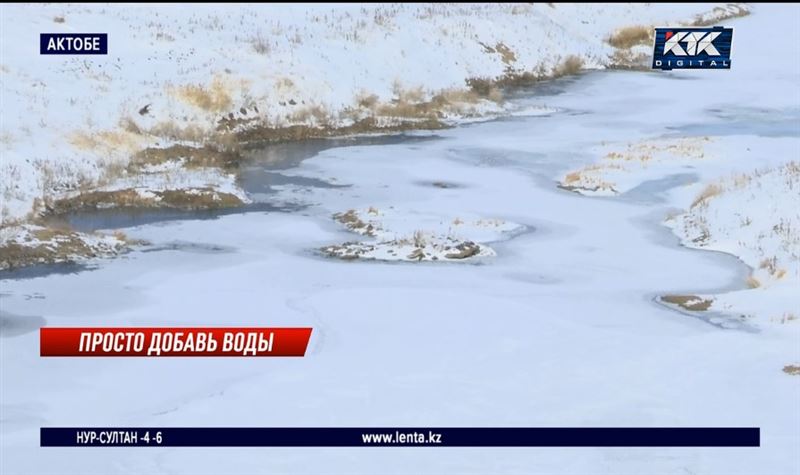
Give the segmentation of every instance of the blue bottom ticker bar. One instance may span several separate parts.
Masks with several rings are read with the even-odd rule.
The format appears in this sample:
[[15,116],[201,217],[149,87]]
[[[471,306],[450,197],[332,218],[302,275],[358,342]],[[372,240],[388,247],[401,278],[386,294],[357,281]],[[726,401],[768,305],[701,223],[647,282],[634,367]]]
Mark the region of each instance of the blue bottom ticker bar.
[[574,428],[485,427],[481,428],[453,427],[424,428],[410,427],[312,428],[224,428],[220,427],[104,428],[45,427],[40,429],[40,446],[45,447],[113,447],[136,446],[165,447],[343,447],[386,446],[418,447],[422,446],[465,447],[760,447],[760,429],[756,427],[666,427],[604,428],[598,427]]

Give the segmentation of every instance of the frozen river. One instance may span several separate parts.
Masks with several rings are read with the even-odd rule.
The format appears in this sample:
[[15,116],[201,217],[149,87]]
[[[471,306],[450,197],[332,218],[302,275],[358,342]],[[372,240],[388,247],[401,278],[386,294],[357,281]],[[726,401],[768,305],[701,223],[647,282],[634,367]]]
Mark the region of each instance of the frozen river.
[[[76,473],[228,473],[232,472],[487,473],[509,472],[618,473],[796,473],[800,425],[798,382],[775,371],[786,363],[786,339],[772,332],[727,330],[658,305],[652,299],[666,293],[712,292],[743,288],[747,267],[730,255],[685,249],[661,222],[671,209],[667,191],[696,179],[692,169],[645,184],[618,198],[588,198],[556,187],[558,176],[596,158],[588,150],[599,143],[693,134],[690,124],[704,123],[742,135],[793,133],[792,127],[765,125],[775,114],[745,115],[754,110],[777,111],[792,120],[792,105],[751,89],[760,76],[711,71],[704,73],[595,72],[520,94],[513,101],[556,109],[549,115],[511,118],[396,138],[339,140],[332,149],[323,143],[289,145],[260,153],[245,174],[244,185],[259,203],[251,209],[202,219],[177,219],[173,216],[93,215],[74,220],[81,227],[127,226],[126,234],[151,243],[119,258],[98,262],[94,269],[70,273],[24,271],[2,281],[2,473],[70,471]],[[763,445],[757,449],[454,449],[406,448],[338,449],[39,449],[40,426],[759,426]],[[307,357],[298,359],[196,358],[39,358],[38,326],[310,326],[314,328]],[[330,217],[333,213],[368,207],[392,211],[413,224],[421,215],[446,222],[471,217],[519,223],[525,230],[490,244],[498,256],[463,263],[347,262],[321,257],[314,249],[355,239]],[[737,45],[757,36],[740,27]],[[764,21],[756,14],[741,25]],[[778,78],[774,87],[792,85]]]

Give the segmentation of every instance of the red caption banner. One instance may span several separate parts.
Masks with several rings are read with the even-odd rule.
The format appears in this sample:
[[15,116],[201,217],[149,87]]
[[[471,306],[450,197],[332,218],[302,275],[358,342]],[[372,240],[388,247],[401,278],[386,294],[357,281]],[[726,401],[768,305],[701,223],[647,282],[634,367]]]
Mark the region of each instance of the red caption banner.
[[202,328],[152,328],[133,327],[129,328],[40,328],[40,357],[104,356],[145,357],[229,356],[240,357],[301,357],[305,355],[312,329],[308,328],[233,328],[210,327]]

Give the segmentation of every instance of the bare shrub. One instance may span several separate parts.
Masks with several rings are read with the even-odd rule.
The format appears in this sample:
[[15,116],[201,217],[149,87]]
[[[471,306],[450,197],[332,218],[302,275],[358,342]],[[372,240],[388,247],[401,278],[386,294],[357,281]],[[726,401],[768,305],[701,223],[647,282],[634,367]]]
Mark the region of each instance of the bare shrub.
[[268,55],[271,51],[271,47],[268,41],[259,35],[251,40],[252,47],[255,52],[261,55]]

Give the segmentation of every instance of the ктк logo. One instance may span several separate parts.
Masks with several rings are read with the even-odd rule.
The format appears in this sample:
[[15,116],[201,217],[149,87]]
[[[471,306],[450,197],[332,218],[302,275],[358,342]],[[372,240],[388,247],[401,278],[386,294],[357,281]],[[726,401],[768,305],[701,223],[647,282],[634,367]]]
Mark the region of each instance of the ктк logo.
[[678,27],[680,28],[656,28],[652,69],[666,70],[677,69],[730,69],[731,62],[730,58],[733,32],[733,28],[716,27],[697,28]]

